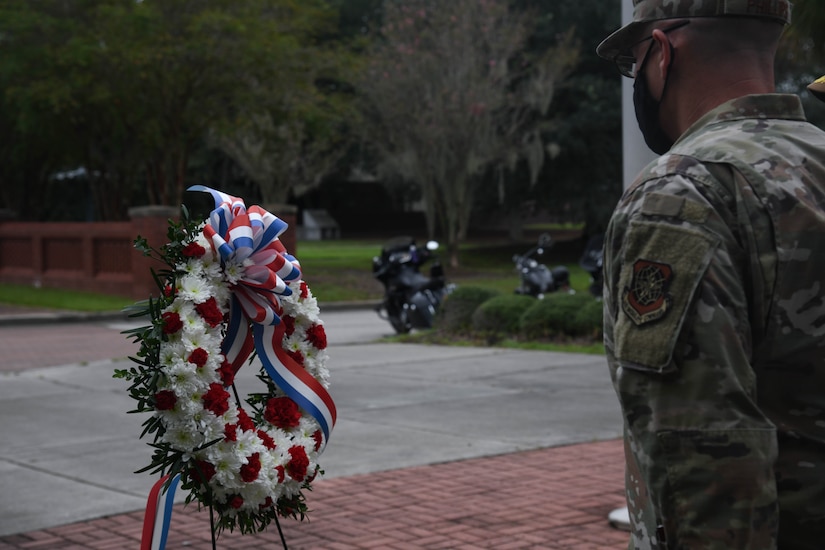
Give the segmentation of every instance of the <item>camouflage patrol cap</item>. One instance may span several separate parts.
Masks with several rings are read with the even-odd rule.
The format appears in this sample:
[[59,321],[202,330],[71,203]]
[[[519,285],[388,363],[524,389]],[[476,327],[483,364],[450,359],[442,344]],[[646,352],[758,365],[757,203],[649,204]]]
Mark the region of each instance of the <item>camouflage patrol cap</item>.
[[597,48],[597,55],[612,61],[618,55],[624,53],[647,34],[652,23],[661,20],[703,17],[737,16],[744,17],[769,18],[784,24],[790,23],[792,3],[788,0],[632,0],[634,5],[633,21],[608,36]]

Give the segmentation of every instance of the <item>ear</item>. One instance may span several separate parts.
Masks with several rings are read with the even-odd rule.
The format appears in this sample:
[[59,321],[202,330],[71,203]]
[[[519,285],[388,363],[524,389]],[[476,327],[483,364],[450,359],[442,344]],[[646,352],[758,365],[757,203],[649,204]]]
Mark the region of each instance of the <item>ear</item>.
[[659,61],[656,66],[663,83],[666,81],[668,72],[672,61],[673,51],[669,40],[665,32],[659,29],[655,29],[652,33],[652,39],[658,46],[659,54]]

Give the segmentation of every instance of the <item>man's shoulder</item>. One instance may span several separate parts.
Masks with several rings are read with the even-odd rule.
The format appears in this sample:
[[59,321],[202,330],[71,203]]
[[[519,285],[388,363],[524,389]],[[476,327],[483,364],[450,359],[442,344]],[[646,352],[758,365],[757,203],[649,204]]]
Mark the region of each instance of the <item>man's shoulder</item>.
[[798,96],[786,94],[763,94],[743,97],[726,102],[699,119],[675,144],[669,154],[692,157],[701,162],[754,163],[763,158],[783,157],[793,162],[800,158],[812,156],[825,163],[825,132],[807,121]]

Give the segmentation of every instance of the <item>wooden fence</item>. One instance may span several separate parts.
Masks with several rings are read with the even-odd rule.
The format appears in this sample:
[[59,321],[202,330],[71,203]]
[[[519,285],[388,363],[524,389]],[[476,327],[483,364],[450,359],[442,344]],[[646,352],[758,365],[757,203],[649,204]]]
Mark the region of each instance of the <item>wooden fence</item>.
[[[159,247],[167,241],[168,219],[177,217],[178,210],[170,207],[149,206],[129,209],[130,222],[50,223],[0,221],[0,284],[18,284],[96,292],[140,299],[157,294],[158,290],[151,276],[151,268],[159,269],[163,267],[158,261],[144,256],[133,248],[133,241],[139,235],[146,238],[152,247]],[[295,231],[296,215],[292,212],[278,216],[290,226],[280,240],[292,254],[296,250]]]

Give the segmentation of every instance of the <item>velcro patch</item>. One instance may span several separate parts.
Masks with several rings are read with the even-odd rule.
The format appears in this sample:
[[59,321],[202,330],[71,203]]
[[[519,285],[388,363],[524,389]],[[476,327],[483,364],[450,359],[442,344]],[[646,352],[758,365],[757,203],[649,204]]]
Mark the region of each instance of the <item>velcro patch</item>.
[[685,320],[689,313],[689,306],[707,270],[719,242],[718,238],[697,228],[635,220],[630,223],[626,234],[622,259],[623,265],[619,283],[620,311],[614,329],[615,351],[617,359],[623,367],[654,372],[664,372],[674,368],[672,361],[675,346]]
[[669,292],[670,283],[674,274],[672,268],[667,264],[641,259],[634,262],[632,279],[629,286],[624,289],[622,299],[622,307],[624,312],[637,326],[656,321],[665,316],[671,308],[672,298]]

